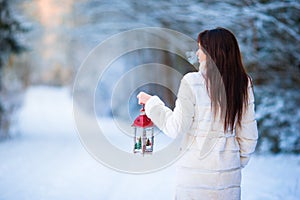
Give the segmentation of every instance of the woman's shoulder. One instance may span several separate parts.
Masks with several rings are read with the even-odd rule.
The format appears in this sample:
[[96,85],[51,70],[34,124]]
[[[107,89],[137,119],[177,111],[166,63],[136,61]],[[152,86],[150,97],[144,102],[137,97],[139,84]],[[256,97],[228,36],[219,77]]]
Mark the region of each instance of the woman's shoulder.
[[197,72],[190,72],[188,73],[183,76],[183,80],[187,81],[190,84],[194,84],[192,85],[196,84],[198,85],[199,84],[205,84],[205,80],[202,74],[203,73]]

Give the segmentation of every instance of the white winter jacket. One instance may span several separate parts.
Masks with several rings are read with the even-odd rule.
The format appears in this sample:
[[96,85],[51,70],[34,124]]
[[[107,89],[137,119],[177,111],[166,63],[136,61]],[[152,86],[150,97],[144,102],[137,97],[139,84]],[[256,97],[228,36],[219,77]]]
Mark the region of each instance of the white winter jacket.
[[235,127],[232,133],[223,131],[223,125],[219,119],[214,119],[211,110],[211,101],[207,92],[205,80],[201,72],[193,72],[185,75],[181,81],[174,110],[173,111],[166,107],[162,101],[156,96],[152,96],[147,102],[145,106],[145,110],[147,115],[155,124],[160,129],[169,136],[173,138],[185,133],[185,138],[193,143],[177,163],[177,175],[176,200],[199,200],[216,199],[233,200],[240,199],[241,169],[248,163],[250,156],[254,151],[257,143],[258,135],[257,127],[254,110],[254,97],[252,88],[250,83],[248,89],[249,95],[248,106],[242,117],[241,127]]

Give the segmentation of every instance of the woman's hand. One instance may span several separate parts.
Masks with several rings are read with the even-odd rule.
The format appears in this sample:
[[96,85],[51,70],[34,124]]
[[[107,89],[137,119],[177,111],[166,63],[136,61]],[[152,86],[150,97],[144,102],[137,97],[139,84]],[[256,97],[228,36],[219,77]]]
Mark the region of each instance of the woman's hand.
[[144,92],[140,92],[137,96],[138,100],[138,103],[141,104],[146,104],[146,103],[152,96]]

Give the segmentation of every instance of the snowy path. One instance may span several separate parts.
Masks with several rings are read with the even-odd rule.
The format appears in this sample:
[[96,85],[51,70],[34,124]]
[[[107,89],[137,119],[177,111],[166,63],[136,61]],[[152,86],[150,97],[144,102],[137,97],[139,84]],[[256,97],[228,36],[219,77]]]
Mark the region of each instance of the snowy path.
[[[21,133],[13,139],[5,141],[0,143],[0,200],[16,200],[61,199],[65,200],[72,199],[127,200],[153,199],[164,200],[172,199],[174,193],[175,167],[170,167],[152,174],[140,175],[123,174],[104,167],[90,156],[81,144],[75,131],[72,116],[72,103],[67,89],[43,87],[33,87],[27,91],[23,108],[20,113],[19,126]],[[281,156],[255,156],[243,172],[242,192],[243,200],[275,200],[279,199],[294,200],[300,198],[300,157],[279,155]]]

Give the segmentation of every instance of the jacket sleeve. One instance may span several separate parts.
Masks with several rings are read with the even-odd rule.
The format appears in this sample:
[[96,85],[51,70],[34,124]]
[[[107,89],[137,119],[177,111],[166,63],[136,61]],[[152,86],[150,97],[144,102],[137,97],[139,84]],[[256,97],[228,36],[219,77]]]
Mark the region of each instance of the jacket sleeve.
[[255,150],[255,149],[257,142],[258,136],[257,123],[255,119],[255,115],[254,106],[255,108],[254,100],[254,96],[252,87],[249,87],[249,101],[241,121],[241,126],[237,126],[236,131],[237,140],[239,144],[240,150],[240,157],[241,167],[245,167],[249,161],[250,160],[250,156]]
[[194,114],[195,97],[192,91],[190,86],[184,76],[184,78],[181,81],[174,110],[173,111],[167,107],[165,105],[157,96],[153,96],[146,102],[145,107],[145,111],[147,116],[153,121],[155,125],[167,135],[172,138],[176,138],[179,134],[187,132],[190,128],[193,120]]

